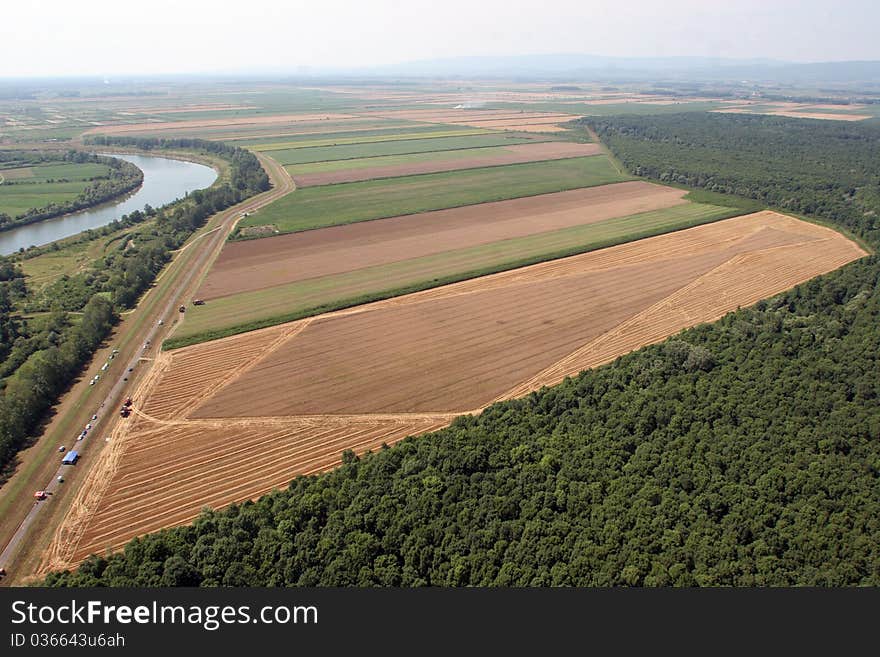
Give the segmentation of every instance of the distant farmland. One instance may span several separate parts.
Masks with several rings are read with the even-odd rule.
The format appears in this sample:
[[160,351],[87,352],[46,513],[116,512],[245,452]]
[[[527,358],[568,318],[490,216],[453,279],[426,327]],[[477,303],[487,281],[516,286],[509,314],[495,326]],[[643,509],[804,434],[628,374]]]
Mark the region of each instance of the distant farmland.
[[[596,144],[584,144],[565,142],[536,142],[503,147],[467,149],[423,154],[365,158],[321,163],[308,170],[306,164],[300,168],[288,167],[298,187],[316,186],[438,172],[580,157],[602,154],[601,147]],[[350,162],[353,166],[345,167]]]
[[555,132],[564,130],[560,125],[573,119],[574,110],[566,109],[561,112],[546,112],[487,109],[476,110],[462,109],[417,109],[415,110],[395,110],[375,112],[374,116],[392,119],[401,119],[471,126],[499,130],[515,130],[527,132]]
[[343,123],[323,124],[310,124],[323,130],[311,130],[307,133],[294,130],[290,134],[249,138],[234,139],[237,145],[258,150],[265,146],[283,145],[293,147],[303,143],[310,147],[317,140],[340,144],[347,143],[361,143],[365,138],[382,137],[400,138],[400,134],[429,136],[433,133],[440,133],[452,130],[460,131],[461,127],[438,124],[424,124],[413,122],[382,119],[352,119]]
[[270,226],[278,232],[283,233],[381,218],[561,191],[627,180],[630,176],[619,173],[605,156],[589,157],[467,170],[344,184],[298,190],[241,221],[239,227],[245,235],[249,227]]
[[325,144],[326,140],[306,146],[301,143],[294,148],[272,149],[265,153],[281,164],[288,165],[415,153],[425,153],[528,143],[531,139],[509,135],[474,132],[464,134],[424,136],[407,139],[386,139],[358,142],[341,145]]
[[487,130],[462,128],[457,126],[446,126],[438,125],[430,128],[415,128],[405,127],[388,133],[368,135],[355,133],[347,137],[329,134],[314,136],[310,139],[287,140],[264,143],[250,148],[257,151],[275,151],[289,149],[376,143],[391,141],[397,141],[470,136],[491,133]]
[[195,131],[205,128],[213,129],[222,128],[229,130],[241,127],[266,126],[284,124],[339,120],[354,118],[350,115],[330,112],[321,112],[306,114],[286,114],[267,116],[259,116],[255,115],[218,118],[211,112],[206,118],[198,119],[190,118],[178,121],[155,121],[107,126],[99,126],[88,130],[85,134],[118,134],[156,136],[154,134],[170,130],[179,131]]

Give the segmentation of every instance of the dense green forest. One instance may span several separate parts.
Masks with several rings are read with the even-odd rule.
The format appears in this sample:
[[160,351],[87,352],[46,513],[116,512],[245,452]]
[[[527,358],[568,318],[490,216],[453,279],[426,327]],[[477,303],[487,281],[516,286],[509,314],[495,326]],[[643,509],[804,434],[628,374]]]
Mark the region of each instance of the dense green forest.
[[[6,152],[0,151],[0,165],[6,168],[28,166],[53,162],[75,163],[79,164],[88,163],[104,164],[111,169],[107,177],[94,180],[73,200],[65,202],[53,202],[44,207],[33,207],[14,217],[0,212],[0,231],[34,223],[107,202],[140,186],[143,180],[143,172],[135,165],[124,160],[73,150],[65,152],[40,151],[23,151],[11,150]],[[8,185],[28,185],[28,181],[4,181]]]
[[649,178],[758,200],[766,205],[836,221],[876,242],[880,240],[880,125],[872,123],[795,119],[779,117],[702,113],[680,113],[661,116],[635,116],[581,119],[581,123],[590,125],[631,172]]
[[[349,452],[336,472],[296,479],[288,489],[219,512],[205,511],[193,524],[133,540],[119,555],[90,557],[77,571],[51,574],[44,583],[58,586],[215,585],[645,585],[880,585],[880,261],[873,255],[709,325],[702,325],[525,398],[493,405],[478,417],[461,417],[448,428],[357,459]],[[859,157],[868,150],[835,148],[837,125],[757,117],[682,115],[594,121],[601,135],[623,134],[635,123],[648,135],[607,138],[617,156],[642,173],[698,176],[714,150],[718,170],[706,168],[705,186],[717,175],[746,196],[778,190],[790,199],[819,192],[808,162],[800,178],[797,159],[786,161],[787,183],[754,175],[774,156],[765,131],[774,131],[776,148],[794,155],[809,141],[825,163],[829,199],[850,184],[850,202],[822,204],[836,211],[825,214],[877,247],[876,159]],[[861,128],[846,126],[855,142],[868,138]],[[700,147],[708,122],[712,122],[712,145]]]
[[[16,260],[53,248],[49,246],[0,259],[0,447],[0,468],[8,466],[60,394],[66,390],[99,344],[109,333],[118,312],[133,307],[177,248],[213,214],[269,188],[269,180],[255,155],[241,149],[197,140],[133,140],[122,138],[117,140],[101,139],[101,145],[137,145],[147,148],[186,149],[218,155],[230,162],[230,181],[191,193],[186,198],[157,210],[149,207],[126,216],[106,227],[106,231],[142,224],[89,266],[38,291],[29,289]],[[34,319],[23,319],[26,314],[38,313]]]

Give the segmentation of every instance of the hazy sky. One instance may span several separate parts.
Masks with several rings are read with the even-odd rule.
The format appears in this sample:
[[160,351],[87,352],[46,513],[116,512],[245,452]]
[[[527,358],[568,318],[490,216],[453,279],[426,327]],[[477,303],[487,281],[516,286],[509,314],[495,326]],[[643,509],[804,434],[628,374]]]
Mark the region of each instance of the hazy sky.
[[299,68],[364,66],[463,55],[578,53],[617,56],[666,56],[689,55],[740,58],[761,57],[798,61],[819,61],[880,59],[880,3],[875,0],[563,0],[361,0],[236,0],[7,0],[0,15],[0,76],[154,73],[295,71]]

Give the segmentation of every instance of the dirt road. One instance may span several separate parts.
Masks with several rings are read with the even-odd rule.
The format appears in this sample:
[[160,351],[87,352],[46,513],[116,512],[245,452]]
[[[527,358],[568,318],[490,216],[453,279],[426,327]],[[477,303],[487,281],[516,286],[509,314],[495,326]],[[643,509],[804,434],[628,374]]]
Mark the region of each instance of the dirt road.
[[[62,518],[83,478],[84,473],[104,445],[98,434],[109,434],[119,417],[114,411],[132,385],[130,370],[134,370],[139,378],[146,376],[152,366],[150,351],[158,346],[176,324],[177,306],[185,305],[225,243],[226,239],[242,214],[254,211],[293,190],[293,181],[282,167],[269,158],[259,157],[273,184],[273,188],[216,215],[178,252],[170,265],[161,274],[156,286],[144,297],[136,310],[126,316],[113,335],[114,343],[124,339],[116,359],[126,364],[102,399],[85,404],[82,400],[91,391],[85,376],[68,394],[75,400],[65,400],[57,406],[76,417],[56,419],[37,443],[66,444],[72,442],[62,438],[73,426],[80,427],[97,415],[86,439],[72,444],[81,456],[78,465],[52,467],[53,460],[62,456],[54,449],[42,449],[44,463],[34,471],[31,481],[16,485],[14,493],[15,499],[7,500],[7,514],[31,506],[13,533],[0,537],[4,546],[0,559],[0,565],[8,573],[2,584],[17,584],[31,572],[27,565],[36,561],[41,547],[47,542],[46,529],[51,529]],[[46,501],[33,501],[33,492],[44,489],[49,495]],[[86,371],[99,365],[104,353],[98,352]],[[65,483],[58,482],[59,476],[65,477]],[[47,482],[47,471],[52,473]],[[166,320],[161,326],[158,319]]]

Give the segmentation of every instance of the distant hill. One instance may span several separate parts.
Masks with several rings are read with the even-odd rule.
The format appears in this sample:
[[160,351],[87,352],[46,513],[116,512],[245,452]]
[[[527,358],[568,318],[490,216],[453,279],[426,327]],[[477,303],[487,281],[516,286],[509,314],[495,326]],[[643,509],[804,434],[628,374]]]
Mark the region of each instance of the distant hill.
[[458,57],[407,62],[394,65],[361,69],[359,73],[369,75],[464,77],[538,76],[555,78],[604,79],[713,79],[794,82],[880,82],[880,61],[864,61],[796,63],[767,59],[732,59],[705,57],[669,57],[647,58],[611,57],[585,54],[543,54],[535,55]]

